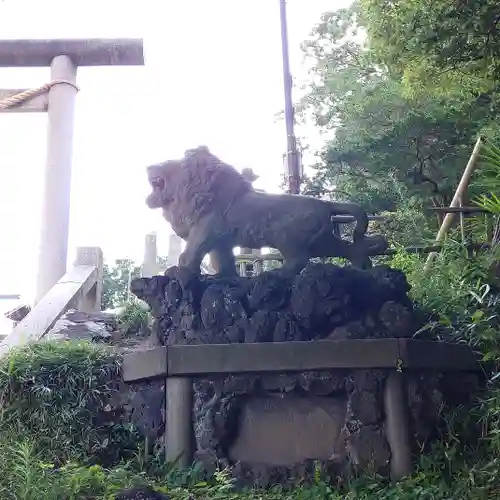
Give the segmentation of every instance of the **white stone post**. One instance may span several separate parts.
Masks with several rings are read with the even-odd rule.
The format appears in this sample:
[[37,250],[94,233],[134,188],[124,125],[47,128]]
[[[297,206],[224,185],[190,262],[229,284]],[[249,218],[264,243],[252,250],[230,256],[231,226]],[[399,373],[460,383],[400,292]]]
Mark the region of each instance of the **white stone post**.
[[165,381],[165,442],[166,458],[167,462],[173,462],[177,460],[179,466],[184,467],[191,465],[192,459],[192,445],[191,441],[192,425],[192,382],[190,378],[184,377],[168,377]]
[[[254,271],[255,275],[259,275],[262,273],[263,269],[263,262],[258,260],[257,260],[254,265]],[[262,255],[262,250],[260,249],[255,249],[254,253],[259,256]]]
[[177,266],[178,264],[180,255],[182,251],[182,239],[175,234],[171,234],[169,240],[169,247],[167,259],[167,269],[173,266]]
[[39,301],[57,282],[66,273],[67,261],[70,207],[71,171],[72,166],[74,117],[75,98],[77,93],[76,80],[77,68],[67,55],[59,55],[53,58],[51,66],[51,81],[60,80],[68,82],[55,85],[49,91],[47,143],[46,163],[44,177],[44,188],[41,211],[41,227],[39,248],[35,303]]
[[[261,249],[254,249],[242,247],[241,246],[240,253],[243,257],[251,255],[261,255]],[[262,261],[257,261],[253,266],[253,271],[256,276],[262,272]],[[241,261],[239,269],[240,276],[247,276],[247,264]]]
[[142,267],[141,272],[141,277],[150,277],[154,276],[158,274],[157,240],[156,234],[152,233],[145,236],[144,258]]
[[98,269],[98,274],[95,285],[91,289],[85,296],[81,298],[75,306],[76,310],[89,313],[101,311],[101,303],[103,280],[103,251],[98,247],[78,247],[76,259],[74,265],[77,266],[94,266]]
[[391,477],[394,481],[398,481],[411,474],[413,470],[412,463],[412,457],[409,425],[407,393],[405,386],[403,373],[394,370],[389,373],[385,383],[384,392],[384,407],[386,418],[385,430],[391,453],[390,465]]

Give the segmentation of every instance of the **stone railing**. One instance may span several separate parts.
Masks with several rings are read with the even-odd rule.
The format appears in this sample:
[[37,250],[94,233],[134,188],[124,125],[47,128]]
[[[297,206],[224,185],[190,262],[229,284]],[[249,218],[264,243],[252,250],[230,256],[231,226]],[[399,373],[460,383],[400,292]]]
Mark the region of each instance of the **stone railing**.
[[[342,374],[347,371],[364,373],[368,370],[381,370],[387,374],[383,387],[382,395],[385,418],[385,431],[390,449],[390,471],[393,479],[398,480],[412,472],[412,456],[409,414],[405,380],[409,373],[436,372],[478,372],[480,368],[476,357],[466,345],[398,338],[385,339],[325,340],[310,342],[273,342],[246,344],[206,345],[170,345],[128,354],[124,356],[123,373],[124,381],[130,383],[155,379],[165,379],[165,419],[166,423],[165,446],[168,460],[178,460],[187,467],[193,459],[192,437],[193,433],[192,402],[193,382],[196,378],[229,375],[234,378],[246,374],[280,373],[284,375],[299,372],[330,370],[335,374]],[[352,406],[360,402],[351,401]]]
[[24,319],[17,324],[12,331],[0,344],[0,355],[6,354],[11,347],[18,347],[30,342],[40,340],[66,311],[71,308],[85,312],[94,312],[100,310],[102,287],[103,257],[101,249],[96,247],[78,247],[77,252],[77,257],[73,266],[36,304]]

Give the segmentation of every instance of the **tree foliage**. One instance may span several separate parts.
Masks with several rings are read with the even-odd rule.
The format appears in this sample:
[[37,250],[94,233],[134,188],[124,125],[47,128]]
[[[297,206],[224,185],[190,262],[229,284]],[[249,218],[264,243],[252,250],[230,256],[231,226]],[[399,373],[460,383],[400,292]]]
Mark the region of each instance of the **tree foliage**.
[[101,304],[102,309],[114,308],[126,302],[128,288],[129,278],[134,279],[140,277],[140,267],[135,264],[133,260],[124,258],[125,259],[117,259],[112,267],[104,263],[103,276],[103,288]]
[[434,67],[436,74],[431,75],[431,81],[437,78],[444,78],[451,82],[461,78],[462,84],[469,82],[462,90],[476,92],[480,90],[496,91],[495,87],[500,77],[500,4],[493,0],[360,0],[361,11],[372,45],[377,49],[384,60],[404,72],[407,66]]
[[[449,203],[471,151],[477,134],[485,131],[496,132],[499,111],[492,96],[494,69],[480,73],[457,71],[457,65],[448,67],[450,58],[440,58],[425,48],[426,38],[436,27],[444,10],[426,0],[400,0],[394,1],[363,0],[346,9],[325,13],[303,45],[303,49],[312,64],[310,81],[306,93],[298,107],[299,115],[304,119],[312,119],[316,126],[331,137],[316,166],[316,176],[309,185],[336,186],[339,191],[336,196],[353,198],[373,210],[393,210],[404,201],[400,196],[403,191],[405,197],[416,197],[423,204],[441,205]],[[444,48],[446,34],[451,32],[453,19],[449,17],[447,27],[436,31]],[[485,64],[492,58],[484,58],[480,64]]]
[[[127,302],[129,278],[132,280],[140,277],[141,273],[141,266],[136,264],[132,259],[126,258],[115,260],[113,265],[105,264],[103,270],[103,290],[101,304],[102,309],[115,308]],[[158,256],[158,266],[159,270],[166,269],[168,256]]]

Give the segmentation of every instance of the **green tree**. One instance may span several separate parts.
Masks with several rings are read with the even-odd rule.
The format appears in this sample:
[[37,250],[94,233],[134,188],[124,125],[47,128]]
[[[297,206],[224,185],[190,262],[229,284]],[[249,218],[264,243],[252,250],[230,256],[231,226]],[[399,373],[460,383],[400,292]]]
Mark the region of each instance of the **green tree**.
[[461,173],[469,156],[477,134],[493,124],[498,117],[497,110],[478,100],[466,100],[462,95],[457,80],[448,100],[434,92],[410,91],[404,72],[396,63],[389,50],[381,50],[382,42],[373,35],[365,36],[375,30],[371,23],[378,22],[373,10],[360,10],[360,5],[356,3],[349,8],[325,13],[303,45],[303,49],[311,64],[311,78],[305,94],[298,107],[299,116],[306,120],[311,119],[320,130],[331,137],[315,168],[316,174],[309,185],[322,186],[323,190],[336,187],[336,198],[349,198],[360,202],[370,210],[393,210],[408,197],[416,197],[423,204],[441,205],[449,203]]
[[473,97],[484,92],[496,92],[500,74],[500,4],[494,0],[360,0],[360,13],[369,36],[371,45],[376,49],[382,60],[394,70],[413,76],[415,81],[425,82],[426,87],[431,88],[435,83],[443,91]]
[[104,263],[103,276],[103,290],[101,304],[101,309],[114,308],[126,302],[127,298],[128,285],[129,281],[129,276],[133,279],[140,277],[140,266],[136,265],[133,260],[125,258],[115,260],[114,265],[110,266]]

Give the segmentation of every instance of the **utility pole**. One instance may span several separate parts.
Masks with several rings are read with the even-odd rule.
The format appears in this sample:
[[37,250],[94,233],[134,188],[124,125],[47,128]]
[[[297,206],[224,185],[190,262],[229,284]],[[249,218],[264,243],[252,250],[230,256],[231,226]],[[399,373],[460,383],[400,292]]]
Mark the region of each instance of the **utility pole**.
[[282,50],[283,75],[285,110],[285,116],[287,140],[287,148],[285,158],[285,165],[286,179],[289,193],[294,194],[299,194],[301,178],[301,164],[297,147],[297,143],[294,131],[294,110],[292,102],[292,78],[290,68],[288,46],[287,14],[286,11],[286,0],[280,0],[281,41]]

